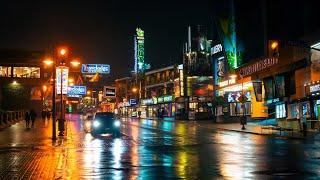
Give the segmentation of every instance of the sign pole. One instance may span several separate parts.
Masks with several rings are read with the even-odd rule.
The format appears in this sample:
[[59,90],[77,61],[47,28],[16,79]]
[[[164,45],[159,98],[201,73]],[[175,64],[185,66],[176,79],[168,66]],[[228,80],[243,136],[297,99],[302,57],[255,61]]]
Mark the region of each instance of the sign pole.
[[52,66],[53,75],[52,76],[53,81],[52,92],[52,140],[56,140],[56,64],[55,62]]

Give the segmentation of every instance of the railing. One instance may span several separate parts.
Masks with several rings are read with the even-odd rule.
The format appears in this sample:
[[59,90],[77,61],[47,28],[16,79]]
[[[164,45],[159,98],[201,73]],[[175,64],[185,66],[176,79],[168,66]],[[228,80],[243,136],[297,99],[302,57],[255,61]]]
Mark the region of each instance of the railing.
[[0,128],[8,127],[9,126],[23,119],[23,118],[25,111],[26,110],[22,110],[18,111],[4,111],[0,112]]

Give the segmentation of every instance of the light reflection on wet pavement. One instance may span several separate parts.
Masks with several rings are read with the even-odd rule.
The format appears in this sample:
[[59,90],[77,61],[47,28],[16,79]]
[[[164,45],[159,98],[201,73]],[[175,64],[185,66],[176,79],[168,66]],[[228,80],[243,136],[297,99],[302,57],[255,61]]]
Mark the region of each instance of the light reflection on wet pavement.
[[312,178],[317,179],[320,173],[320,163],[319,142],[312,140],[285,140],[256,135],[233,132],[211,130],[199,127],[199,123],[189,122],[190,123],[151,120],[123,119],[122,131],[123,135],[119,138],[106,137],[94,138],[89,134],[83,133],[81,121],[77,115],[70,115],[66,140],[58,140],[55,144],[50,140],[51,126],[50,122],[38,122],[36,129],[26,130],[21,123],[0,132],[0,179],[60,179],[166,179],[214,179],[218,178],[225,179],[259,179],[282,178]]

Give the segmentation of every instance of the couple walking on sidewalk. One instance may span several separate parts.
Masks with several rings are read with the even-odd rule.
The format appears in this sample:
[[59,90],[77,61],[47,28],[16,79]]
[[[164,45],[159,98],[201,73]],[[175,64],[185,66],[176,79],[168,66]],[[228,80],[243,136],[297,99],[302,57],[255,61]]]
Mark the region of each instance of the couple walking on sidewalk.
[[30,120],[32,124],[31,123],[31,128],[34,128],[34,125],[37,114],[36,113],[32,108],[29,113],[29,111],[24,112],[26,113],[25,114],[26,128],[29,129],[30,127]]

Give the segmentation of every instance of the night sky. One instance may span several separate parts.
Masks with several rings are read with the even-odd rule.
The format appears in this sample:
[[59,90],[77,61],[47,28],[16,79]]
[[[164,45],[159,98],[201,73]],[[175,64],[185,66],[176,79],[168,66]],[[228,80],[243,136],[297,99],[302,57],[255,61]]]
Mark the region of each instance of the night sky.
[[[66,44],[70,46],[74,55],[82,58],[84,63],[105,63],[110,64],[113,78],[127,76],[133,68],[133,35],[137,26],[145,29],[145,48],[146,62],[151,64],[153,68],[164,66],[174,62],[181,62],[182,45],[186,40],[186,29],[188,25],[202,24],[207,25],[209,30],[213,27],[214,18],[224,13],[227,1],[200,0],[194,1],[167,0],[155,1],[122,1],[118,0],[96,1],[26,1],[22,2],[1,0],[0,5],[0,49],[45,50],[55,44]],[[314,6],[316,2],[303,3],[303,1],[283,1],[277,4],[278,0],[266,3],[268,17],[267,24],[269,37],[279,37],[296,38],[319,27],[315,16],[317,11]],[[261,41],[262,32],[261,27],[260,1],[236,1],[237,27],[242,40],[245,44],[247,52],[253,51],[256,53],[247,53],[246,59],[259,55],[262,50]],[[301,9],[305,11],[307,15],[299,16]],[[301,28],[294,28],[302,25],[306,24]],[[305,22],[305,16],[310,17]],[[285,24],[287,28],[282,28]]]

